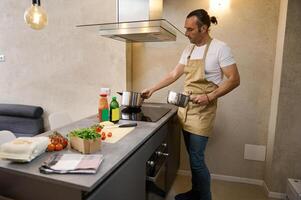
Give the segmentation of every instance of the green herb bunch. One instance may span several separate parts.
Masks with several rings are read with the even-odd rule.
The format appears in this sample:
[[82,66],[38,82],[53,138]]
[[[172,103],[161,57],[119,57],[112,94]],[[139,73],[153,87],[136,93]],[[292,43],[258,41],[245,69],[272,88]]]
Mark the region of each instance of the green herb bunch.
[[70,131],[70,136],[73,136],[78,137],[85,140],[94,140],[101,137],[101,135],[96,132],[94,128],[80,128],[82,129],[77,129],[72,131],[71,133]]

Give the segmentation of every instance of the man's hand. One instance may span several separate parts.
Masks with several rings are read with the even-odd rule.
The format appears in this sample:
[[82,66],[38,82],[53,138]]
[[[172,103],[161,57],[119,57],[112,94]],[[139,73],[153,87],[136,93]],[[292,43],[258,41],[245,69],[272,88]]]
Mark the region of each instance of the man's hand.
[[208,105],[209,103],[209,99],[207,95],[206,94],[202,94],[200,95],[196,95],[196,96],[191,98],[192,102],[196,104],[203,105],[201,106],[205,105]]
[[142,89],[141,96],[142,98],[146,99],[150,98],[154,91],[151,89],[144,89],[143,91]]

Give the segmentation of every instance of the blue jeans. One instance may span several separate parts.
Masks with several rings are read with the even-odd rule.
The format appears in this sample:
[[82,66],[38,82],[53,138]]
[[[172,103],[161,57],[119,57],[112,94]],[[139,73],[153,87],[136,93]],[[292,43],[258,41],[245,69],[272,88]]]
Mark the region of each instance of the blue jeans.
[[183,129],[183,134],[186,148],[189,155],[191,171],[192,175],[192,190],[198,194],[199,194],[200,198],[200,200],[211,200],[211,194],[210,185],[211,179],[209,171],[205,163],[205,156],[204,154],[207,142],[208,142],[208,137],[193,134],[184,130]]

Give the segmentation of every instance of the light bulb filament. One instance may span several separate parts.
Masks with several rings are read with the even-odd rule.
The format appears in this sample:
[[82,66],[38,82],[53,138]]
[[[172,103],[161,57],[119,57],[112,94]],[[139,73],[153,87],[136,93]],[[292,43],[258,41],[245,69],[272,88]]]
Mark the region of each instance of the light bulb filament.
[[42,15],[39,13],[34,13],[33,16],[33,23],[38,24],[40,23],[40,20]]

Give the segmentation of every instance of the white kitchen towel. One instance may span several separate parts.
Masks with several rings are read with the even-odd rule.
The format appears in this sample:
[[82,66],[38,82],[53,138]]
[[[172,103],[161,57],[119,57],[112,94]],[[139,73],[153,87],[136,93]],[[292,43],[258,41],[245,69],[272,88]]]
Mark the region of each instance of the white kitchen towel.
[[45,151],[47,147],[49,142],[49,138],[47,137],[39,136],[41,137],[20,137],[13,140],[9,142],[5,143],[0,146],[0,158],[15,161],[24,162],[28,162],[30,161]]

